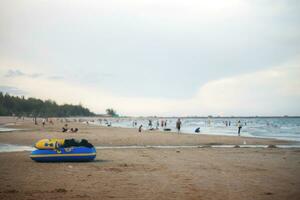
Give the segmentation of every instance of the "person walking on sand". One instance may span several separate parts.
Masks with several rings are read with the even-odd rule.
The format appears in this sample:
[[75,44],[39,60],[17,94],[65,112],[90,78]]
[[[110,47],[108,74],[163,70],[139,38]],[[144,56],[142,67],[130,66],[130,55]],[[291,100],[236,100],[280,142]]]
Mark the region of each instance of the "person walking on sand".
[[139,132],[141,133],[143,125],[140,125],[138,131]]
[[238,136],[240,136],[240,132],[242,128],[242,123],[241,125],[240,119],[237,124],[238,130]]
[[178,131],[179,134],[181,127],[181,121],[179,117],[176,123],[176,128]]

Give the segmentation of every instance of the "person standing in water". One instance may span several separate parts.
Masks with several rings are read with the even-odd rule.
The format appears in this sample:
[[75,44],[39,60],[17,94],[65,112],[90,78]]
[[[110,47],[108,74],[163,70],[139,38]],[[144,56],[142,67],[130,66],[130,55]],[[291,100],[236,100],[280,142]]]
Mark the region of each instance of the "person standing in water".
[[181,121],[179,117],[176,123],[176,128],[178,131],[179,134],[181,127]]
[[148,127],[148,128],[152,128],[152,120],[149,120]]
[[238,128],[238,136],[240,136],[240,132],[242,128],[242,123],[241,125],[240,119],[237,124]]

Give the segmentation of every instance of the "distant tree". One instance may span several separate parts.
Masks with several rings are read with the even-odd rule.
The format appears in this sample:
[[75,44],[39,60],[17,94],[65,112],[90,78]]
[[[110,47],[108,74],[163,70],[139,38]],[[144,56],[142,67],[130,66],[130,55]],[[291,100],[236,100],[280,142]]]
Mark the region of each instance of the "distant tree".
[[58,117],[81,116],[94,116],[95,114],[88,109],[80,105],[69,105],[71,104],[58,105],[55,101],[49,100],[43,101],[39,99],[34,98],[30,98],[26,99],[23,95],[21,98],[17,96],[12,96],[8,94],[3,95],[0,91],[0,116],[20,116],[43,117]]
[[118,115],[116,111],[112,108],[108,108],[107,110],[106,108],[106,113],[111,116],[113,117],[117,117]]

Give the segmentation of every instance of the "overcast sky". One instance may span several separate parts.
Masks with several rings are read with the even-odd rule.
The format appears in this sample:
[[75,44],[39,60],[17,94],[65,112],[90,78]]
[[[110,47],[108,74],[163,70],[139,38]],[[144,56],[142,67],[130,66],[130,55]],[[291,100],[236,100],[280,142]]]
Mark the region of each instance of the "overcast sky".
[[109,0],[105,1],[63,0],[0,0],[0,90],[14,94],[55,100],[59,103],[80,103],[97,113],[103,113],[107,107],[113,107],[123,115],[159,115],[163,116],[184,115],[300,115],[300,0],[187,0]]

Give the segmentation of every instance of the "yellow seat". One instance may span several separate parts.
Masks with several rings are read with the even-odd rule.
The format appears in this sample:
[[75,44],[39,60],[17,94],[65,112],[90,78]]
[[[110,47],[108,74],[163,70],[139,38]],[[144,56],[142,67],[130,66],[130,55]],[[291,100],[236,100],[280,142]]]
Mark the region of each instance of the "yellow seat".
[[63,145],[65,140],[63,139],[41,139],[43,140],[39,140],[35,145],[36,148],[39,149],[56,149],[61,146]]

